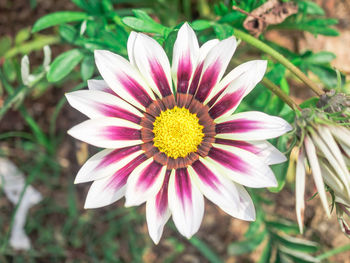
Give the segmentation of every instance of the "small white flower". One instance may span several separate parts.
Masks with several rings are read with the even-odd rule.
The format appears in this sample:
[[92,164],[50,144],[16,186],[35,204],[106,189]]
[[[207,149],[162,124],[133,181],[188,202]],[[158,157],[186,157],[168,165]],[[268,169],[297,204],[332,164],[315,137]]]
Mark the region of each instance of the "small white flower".
[[267,65],[266,61],[258,60],[247,62],[237,67],[222,79],[223,75],[236,48],[236,39],[232,37],[221,41],[211,40],[200,47],[194,32],[186,22],[179,31],[174,47],[172,67],[163,49],[155,40],[144,34],[132,32],[127,43],[129,61],[120,56],[104,50],[95,51],[96,64],[104,80],[92,80],[88,82],[89,90],[72,92],[66,95],[70,104],[90,118],[86,121],[72,128],[68,133],[76,138],[98,147],[107,148],[89,159],[78,173],[75,182],[80,183],[93,181],[85,204],[85,208],[95,208],[108,205],[125,196],[127,206],[135,206],[146,202],[147,221],[150,235],[154,242],[159,243],[164,226],[171,215],[179,232],[189,238],[199,230],[204,211],[204,200],[203,195],[216,204],[231,216],[245,220],[255,220],[255,211],[253,203],[244,186],[257,188],[277,186],[277,182],[269,165],[284,162],[287,158],[265,140],[277,137],[291,130],[291,126],[283,119],[258,112],[233,113],[241,101],[263,77]]

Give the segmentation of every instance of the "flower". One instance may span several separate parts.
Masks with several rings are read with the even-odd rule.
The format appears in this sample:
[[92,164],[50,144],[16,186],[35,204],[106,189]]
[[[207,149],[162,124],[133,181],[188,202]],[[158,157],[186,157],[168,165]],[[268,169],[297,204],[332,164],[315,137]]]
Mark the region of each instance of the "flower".
[[241,101],[263,77],[267,63],[259,60],[247,62],[235,68],[225,78],[221,79],[236,48],[236,39],[232,37],[221,41],[211,40],[199,47],[195,33],[186,22],[179,31],[174,45],[172,67],[163,49],[155,40],[144,34],[132,32],[127,43],[129,61],[120,56],[104,50],[95,50],[95,58],[98,69],[104,80],[92,80],[88,82],[89,90],[72,92],[66,95],[69,102],[72,106],[87,115],[90,119],[72,128],[68,133],[78,139],[98,147],[107,148],[90,158],[78,172],[75,183],[93,182],[87,196],[85,208],[95,208],[108,205],[125,196],[127,206],[136,206],[146,202],[146,217],[150,235],[155,243],[159,242],[165,224],[171,216],[179,232],[188,239],[199,230],[204,211],[204,196],[216,204],[229,215],[245,220],[255,220],[254,204],[244,186],[256,188],[276,186],[277,182],[269,165],[286,161],[286,157],[265,139],[275,138],[289,131],[291,127],[285,120],[259,112],[233,113]]
[[337,212],[342,207],[350,207],[350,173],[348,167],[350,164],[350,130],[337,124],[323,124],[312,122],[307,130],[303,141],[301,147],[297,146],[294,147],[291,154],[291,167],[296,161],[296,211],[300,232],[303,232],[303,215],[305,207],[304,195],[305,191],[305,180],[306,174],[312,174],[319,195],[326,214],[330,217],[330,210],[327,201],[325,183],[332,193],[337,204]]

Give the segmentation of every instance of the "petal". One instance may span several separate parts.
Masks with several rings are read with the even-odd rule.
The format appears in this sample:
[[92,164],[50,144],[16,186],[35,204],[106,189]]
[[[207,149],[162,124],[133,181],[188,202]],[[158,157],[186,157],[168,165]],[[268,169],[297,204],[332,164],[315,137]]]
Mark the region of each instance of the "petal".
[[223,75],[234,52],[236,48],[236,40],[233,36],[229,38],[219,42],[216,46],[212,48],[204,60],[203,69],[199,83],[195,98],[201,102],[204,102],[209,95],[211,91],[214,87],[220,80]]
[[277,187],[277,182],[273,173],[269,166],[263,162],[260,158],[248,151],[244,150],[234,147],[225,145],[217,144],[213,144],[213,146],[210,150],[206,159],[212,163],[220,173],[228,177],[232,180],[238,183],[252,188],[273,187]]
[[94,181],[89,190],[85,204],[85,208],[96,208],[105,206],[110,204],[118,200],[124,196],[126,188],[126,184],[128,177],[134,169],[147,160],[147,158],[144,154],[140,154],[127,164],[116,172],[111,176],[105,177],[99,180]]
[[320,168],[316,153],[316,150],[314,145],[310,137],[307,135],[304,140],[304,143],[309,163],[311,167],[312,173],[317,190],[321,200],[321,202],[325,210],[328,217],[330,217],[330,213],[328,205],[327,200],[324,184],[322,177]]
[[150,37],[141,33],[138,33],[134,45],[134,57],[137,67],[152,89],[159,97],[164,97],[172,94],[172,86],[171,73],[169,61],[163,48],[159,45],[157,41]]
[[246,112],[235,114],[231,116],[214,120],[217,124],[216,125],[216,138],[230,139],[235,140],[247,140],[252,141],[269,139],[281,136],[292,129],[291,125],[283,119],[278,117],[272,116],[261,112],[253,111],[249,111],[251,112]]
[[109,117],[116,117],[120,118],[136,123],[140,123],[141,119],[144,116],[141,112],[131,105],[116,96],[114,96],[105,92],[93,90],[80,90],[75,92],[67,93],[66,97],[70,105],[84,114],[90,118]]
[[126,201],[125,206],[127,207],[139,205],[146,201],[150,198],[155,196],[161,187],[162,186],[166,170],[166,166],[164,166],[156,162],[153,159],[149,159],[134,170],[129,177],[128,182],[127,180]]
[[104,80],[90,79],[91,80],[87,80],[87,82],[89,90],[95,91],[100,91],[108,93],[113,95],[117,95],[116,94],[108,85]]
[[193,180],[199,188],[202,193],[211,201],[220,207],[224,211],[230,215],[237,218],[250,221],[255,220],[255,211],[254,206],[250,198],[246,199],[246,195],[240,196],[240,192],[237,188],[237,184],[234,183],[230,180],[223,176],[216,170],[214,165],[202,158],[191,165],[188,169],[190,175]]
[[82,183],[96,180],[111,176],[120,169],[130,162],[136,157],[142,153],[140,145],[117,149],[116,150],[108,149],[103,150],[88,159],[85,163],[80,169],[75,179],[74,183]]
[[68,134],[79,140],[83,141],[95,146],[105,148],[118,148],[131,146],[140,144],[142,143],[141,136],[141,127],[138,125],[128,121],[122,119],[109,117],[104,117],[106,118],[101,118],[88,120],[81,123],[75,126],[68,131]]
[[196,93],[201,75],[202,73],[204,62],[205,59],[211,49],[219,43],[219,41],[218,39],[214,39],[204,43],[200,48],[199,51],[199,58],[196,64],[197,65],[192,78],[190,87],[188,93],[193,95]]
[[100,73],[110,88],[117,94],[122,98],[136,107],[143,110],[149,105],[150,105],[155,98],[152,92],[139,74],[134,66],[130,64],[127,60],[120,56],[111,52],[104,50],[95,50],[95,59],[97,67]]
[[[350,176],[349,172],[346,167],[342,154],[338,153],[338,156],[334,156],[334,151],[331,151],[329,147],[334,148],[338,148],[337,144],[333,147],[332,146],[332,140],[333,138],[324,137],[323,140],[317,135],[318,134],[314,132],[310,135],[314,143],[318,149],[326,158],[329,163],[333,168],[337,175],[345,184],[347,191],[350,192]],[[337,157],[341,157],[338,160]],[[342,166],[341,164],[343,164],[343,168]],[[333,141],[335,144],[334,140]]]
[[[263,60],[257,60],[245,63],[235,68],[229,75],[231,82],[225,86],[223,86],[223,91],[219,90],[220,95],[214,105],[210,108],[209,113],[212,118],[215,119],[219,117],[223,117],[230,116],[236,109],[244,97],[260,82],[263,77],[266,70],[267,65],[267,61]],[[211,94],[214,99],[217,94],[215,90]],[[209,102],[211,98],[207,98],[207,102]],[[219,83],[218,87],[222,86]]]
[[134,56],[134,46],[136,38],[138,34],[139,33],[135,33],[137,32],[132,31],[129,36],[127,44],[127,48],[129,60],[132,65],[136,66],[136,64]]
[[189,238],[198,231],[203,217],[204,209],[204,201],[203,196],[197,187],[193,183],[191,178],[186,168],[181,168],[172,173],[170,177],[168,195],[169,193],[169,207],[171,211],[174,223],[181,234],[186,237]]
[[233,146],[250,152],[255,154],[263,160],[265,164],[271,165],[285,162],[287,159],[284,154],[279,151],[279,150],[266,140],[262,141],[255,141],[251,142],[222,139],[219,138],[215,140],[215,143],[220,144]]
[[192,28],[187,24],[189,23],[185,23],[178,32],[177,38],[175,42],[173,51],[172,68],[172,74],[175,85],[177,91],[183,93],[187,93],[191,77],[195,69],[199,54],[199,47],[196,35]]
[[303,233],[303,225],[304,217],[305,203],[304,199],[305,191],[305,169],[306,169],[304,164],[305,160],[305,157],[303,151],[300,151],[298,158],[296,169],[296,184],[295,188],[296,200],[296,211],[298,226],[299,224],[300,233]]
[[146,203],[146,218],[149,232],[150,236],[155,244],[158,244],[160,239],[162,235],[164,226],[170,217],[171,214],[169,209],[168,202],[168,186],[171,170],[167,170],[162,186],[157,195],[149,199]]

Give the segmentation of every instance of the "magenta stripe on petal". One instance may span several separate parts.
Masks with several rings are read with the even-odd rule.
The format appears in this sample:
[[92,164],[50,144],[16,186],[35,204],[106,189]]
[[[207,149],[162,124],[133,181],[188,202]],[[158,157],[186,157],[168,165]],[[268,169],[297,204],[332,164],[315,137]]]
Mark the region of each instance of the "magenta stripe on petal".
[[238,89],[238,90],[232,93],[224,95],[209,111],[210,116],[214,119],[224,114],[225,113],[238,105],[244,93],[244,89]]
[[204,63],[202,61],[197,67],[194,74],[189,90],[188,94],[194,95],[196,92],[198,88],[200,78],[203,68]]
[[142,149],[140,145],[135,145],[137,146],[126,147],[119,149],[117,149],[113,151],[104,157],[96,168],[97,169],[105,167],[113,163],[117,162],[131,154]]
[[160,92],[163,97],[167,96],[172,94],[166,75],[162,67],[156,59],[153,59],[150,63],[150,65],[152,77]]
[[141,138],[141,131],[138,129],[136,129],[125,127],[109,126],[111,127],[107,127],[103,130],[101,135],[107,137],[108,139],[115,140],[140,140]]
[[248,143],[244,141],[231,140],[227,139],[216,138],[215,141],[215,143],[220,144],[233,146],[241,149],[246,150],[255,154],[259,152],[259,148],[258,148],[252,144]]
[[160,190],[156,196],[155,205],[156,203],[157,212],[159,216],[163,215],[165,212],[168,206],[168,187],[171,170],[167,170],[164,179],[163,184]]
[[234,120],[218,124],[216,124],[216,133],[242,133],[261,128],[261,122],[253,120],[237,119],[239,120]]
[[182,57],[179,62],[177,72],[177,91],[183,93],[187,93],[189,82],[191,77],[192,69],[192,65],[190,57],[190,55],[188,54]]
[[249,171],[249,164],[243,160],[238,156],[230,152],[214,147],[213,146],[209,152],[208,156],[227,168],[228,168],[234,171],[238,171],[242,173],[250,172]]
[[183,207],[185,207],[185,202],[191,202],[192,200],[192,193],[190,177],[186,168],[181,168],[176,170],[175,179],[175,191],[182,203]]
[[210,108],[213,104],[214,104],[224,91],[228,85],[227,86],[217,93],[207,104]]
[[115,117],[125,119],[138,124],[141,122],[141,118],[138,116],[126,110],[115,105],[97,104],[96,105],[96,106],[101,113],[108,117]]
[[219,74],[219,71],[221,66],[219,62],[216,62],[206,69],[201,78],[200,83],[198,87],[197,92],[195,96],[195,98],[201,102],[204,102],[205,100],[208,96],[210,92],[217,82]]
[[217,178],[214,173],[210,170],[199,160],[198,160],[192,164],[193,169],[194,169],[199,177],[202,181],[204,183],[209,186],[214,190],[218,190],[217,185],[221,183],[219,181]]
[[111,178],[109,182],[106,186],[106,188],[118,189],[124,185],[125,185],[129,176],[134,169],[142,163],[148,159],[145,154],[141,154],[135,158],[122,168],[117,171]]
[[130,76],[126,75],[120,75],[122,76],[118,76],[118,78],[122,85],[126,88],[133,98],[146,107],[150,105],[152,103],[152,99],[140,84]]
[[145,190],[151,186],[156,180],[159,175],[161,170],[163,166],[160,164],[154,161],[153,161],[142,171],[138,179],[137,186]]

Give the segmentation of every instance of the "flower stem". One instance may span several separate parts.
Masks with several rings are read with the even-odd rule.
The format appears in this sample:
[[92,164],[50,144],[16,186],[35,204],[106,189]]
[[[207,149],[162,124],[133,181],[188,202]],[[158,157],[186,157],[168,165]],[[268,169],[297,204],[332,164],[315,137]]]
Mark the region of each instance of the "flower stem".
[[282,64],[287,68],[301,80],[311,89],[319,96],[325,93],[324,92],[324,91],[317,86],[298,68],[293,64],[285,57],[281,54],[263,42],[256,38],[242,31],[235,28],[234,29],[234,35],[239,38],[251,45],[270,55]]
[[262,84],[270,90],[282,100],[286,103],[294,110],[298,109],[299,110],[301,111],[301,109],[299,105],[289,96],[285,93],[276,85],[271,81],[265,77],[262,81]]

